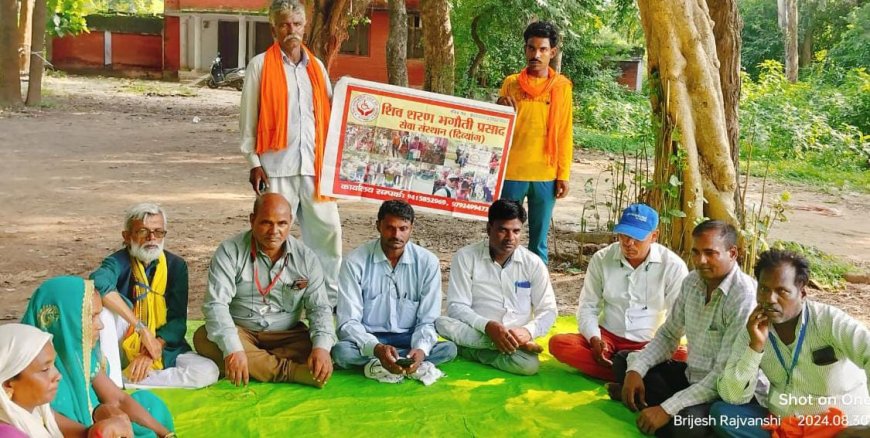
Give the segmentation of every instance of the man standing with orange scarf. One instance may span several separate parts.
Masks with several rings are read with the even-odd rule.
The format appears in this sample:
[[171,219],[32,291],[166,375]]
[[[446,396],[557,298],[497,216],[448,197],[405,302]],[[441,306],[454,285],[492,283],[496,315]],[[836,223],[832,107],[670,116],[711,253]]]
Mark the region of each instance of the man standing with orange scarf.
[[291,205],[293,217],[298,218],[304,244],[315,252],[323,268],[328,298],[334,307],[336,301],[338,272],[341,262],[341,226],[336,202],[320,193],[319,180],[330,113],[331,85],[325,67],[302,42],[306,20],[304,7],[296,0],[273,0],[268,14],[275,42],[267,51],[252,58],[246,69],[240,114],[241,149],[250,166],[250,182],[257,195],[267,192],[281,193]]
[[515,127],[502,190],[502,198],[521,202],[528,197],[529,249],[540,257],[546,265],[548,261],[547,236],[556,199],[565,197],[568,192],[568,182],[573,153],[573,127],[572,84],[566,77],[555,72],[548,64],[556,54],[559,35],[557,30],[550,22],[531,23],[524,32],[524,51],[528,66],[518,74],[509,76],[504,80],[497,103],[514,107],[517,114]]

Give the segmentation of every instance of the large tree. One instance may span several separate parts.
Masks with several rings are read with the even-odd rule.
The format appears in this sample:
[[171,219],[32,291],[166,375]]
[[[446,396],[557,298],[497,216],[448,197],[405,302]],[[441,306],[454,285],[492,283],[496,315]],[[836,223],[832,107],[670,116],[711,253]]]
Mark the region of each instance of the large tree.
[[32,21],[34,0],[20,0],[20,7],[18,27],[19,31],[19,47],[22,49],[19,56],[19,65],[20,71],[25,72],[29,71],[29,64],[30,58],[29,53],[31,49]]
[[[722,93],[726,130],[732,161],[736,172],[739,173],[739,119],[738,114],[741,89],[741,51],[742,43],[741,36],[743,25],[736,0],[706,0],[714,25],[713,29],[719,65],[719,76]],[[741,212],[739,191],[735,191],[736,211]]]
[[405,0],[388,0],[389,18],[389,32],[386,47],[386,57],[388,80],[390,84],[408,87],[407,55],[408,33],[408,18],[406,7]]
[[[657,135],[655,180],[657,187],[664,187],[673,182],[672,175],[677,171],[682,181],[676,206],[686,217],[673,217],[670,247],[682,252],[687,251],[694,223],[704,217],[724,220],[736,225],[734,195],[737,185],[726,121],[714,26],[705,0],[638,0],[638,6],[646,38],[652,92],[651,101],[654,116],[660,125]],[[652,200],[660,209],[665,200],[660,190]]]
[[322,60],[328,70],[338,54],[341,44],[348,39],[347,29],[350,23],[363,17],[372,0],[314,0],[311,4],[310,28],[306,37],[306,43],[316,56]]
[[779,25],[783,30],[785,41],[785,73],[788,80],[793,83],[797,82],[799,65],[798,48],[798,0],[778,0]]
[[450,16],[450,4],[448,0],[421,0],[421,13],[425,74],[423,88],[428,91],[446,94],[453,94],[455,82],[454,77],[454,50]]
[[33,8],[32,25],[32,52],[29,66],[29,75],[27,96],[25,102],[27,106],[37,106],[41,104],[41,87],[44,68],[43,54],[46,32],[45,26],[47,13],[46,6],[46,0],[36,0]]
[[19,38],[17,20],[18,22],[18,10],[16,0],[0,0],[0,107],[9,107],[21,105],[21,94],[18,55],[18,48]]

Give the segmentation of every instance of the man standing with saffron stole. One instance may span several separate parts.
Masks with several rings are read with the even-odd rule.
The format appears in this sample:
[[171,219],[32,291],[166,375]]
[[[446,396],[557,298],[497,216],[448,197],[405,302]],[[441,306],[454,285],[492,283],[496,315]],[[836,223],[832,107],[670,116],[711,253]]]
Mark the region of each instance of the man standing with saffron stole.
[[319,181],[330,114],[331,85],[325,67],[302,42],[306,20],[304,7],[296,0],[273,0],[269,13],[272,32],[275,42],[266,52],[252,58],[247,67],[240,112],[241,150],[250,165],[250,184],[258,195],[264,192],[280,193],[289,201],[294,217],[298,218],[302,234],[302,241],[315,252],[323,268],[329,302],[336,306],[338,272],[341,261],[341,225],[335,200],[321,195]]
[[522,203],[528,197],[529,250],[538,255],[546,265],[548,261],[547,236],[555,201],[566,196],[573,154],[573,125],[572,82],[549,67],[550,60],[556,55],[559,36],[557,29],[550,23],[541,21],[530,24],[524,32],[524,52],[529,64],[520,73],[509,76],[504,80],[497,104],[513,106],[517,114],[515,127],[501,197]]

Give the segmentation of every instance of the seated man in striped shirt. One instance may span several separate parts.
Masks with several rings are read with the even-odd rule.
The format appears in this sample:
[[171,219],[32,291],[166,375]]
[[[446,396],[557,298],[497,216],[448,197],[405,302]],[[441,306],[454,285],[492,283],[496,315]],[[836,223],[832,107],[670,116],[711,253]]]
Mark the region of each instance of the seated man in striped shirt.
[[[708,220],[696,226],[692,233],[693,245],[691,252],[695,270],[684,279],[681,291],[665,321],[652,340],[642,350],[629,354],[622,352],[613,356],[613,369],[617,381],[623,381],[621,393],[615,395],[633,411],[641,411],[636,423],[642,432],[658,436],[703,437],[713,432],[709,427],[696,424],[691,420],[708,418],[710,404],[718,399],[716,384],[737,337],[742,331],[755,302],[755,281],[740,270],[737,260],[737,233],[734,227],[722,221]],[[685,334],[687,338],[688,358],[686,363],[670,360]]]
[[[835,307],[806,299],[806,287],[809,281],[809,264],[802,256],[788,251],[770,250],[761,255],[755,267],[755,274],[758,280],[757,298],[758,304],[740,335],[718,383],[718,390],[723,401],[715,403],[710,411],[714,419],[737,418],[745,419],[737,429],[730,421],[716,421],[716,433],[725,436],[770,436],[770,432],[759,427],[771,413],[779,418],[791,416],[803,417],[808,425],[839,426],[866,425],[870,420],[870,396],[867,391],[870,378],[870,329]],[[770,381],[770,390],[765,409],[753,400],[751,388],[755,386],[759,368]],[[825,419],[824,413],[834,406],[846,415],[838,420]]]

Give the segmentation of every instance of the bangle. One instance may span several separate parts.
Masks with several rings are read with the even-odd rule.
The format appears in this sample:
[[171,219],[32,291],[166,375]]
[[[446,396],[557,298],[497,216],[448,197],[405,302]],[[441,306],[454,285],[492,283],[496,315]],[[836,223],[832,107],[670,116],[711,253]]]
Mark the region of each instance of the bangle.
[[140,319],[135,325],[135,331],[137,331],[137,332],[144,329],[147,329],[147,327]]
[[162,438],[175,438],[177,437],[175,432],[171,432],[167,434]]

